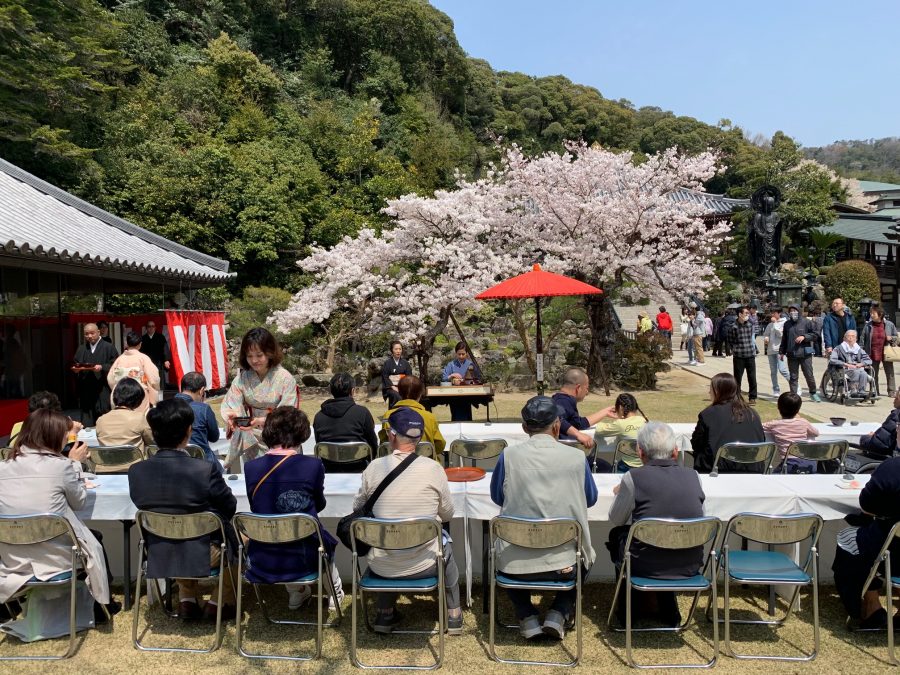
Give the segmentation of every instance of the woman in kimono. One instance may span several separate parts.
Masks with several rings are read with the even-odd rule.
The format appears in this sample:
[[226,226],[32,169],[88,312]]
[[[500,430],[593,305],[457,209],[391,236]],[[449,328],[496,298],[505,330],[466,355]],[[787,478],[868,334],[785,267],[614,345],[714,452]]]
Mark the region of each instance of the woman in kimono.
[[[280,364],[283,358],[281,347],[270,332],[260,327],[249,330],[241,342],[239,361],[241,368],[239,376],[233,381],[221,407],[221,412],[230,441],[229,453],[225,463],[225,472],[237,472],[241,470],[240,457],[248,461],[267,451],[262,439],[262,432],[267,415],[278,406],[299,406],[296,379]],[[238,426],[233,422],[235,417],[251,417],[248,426]]]

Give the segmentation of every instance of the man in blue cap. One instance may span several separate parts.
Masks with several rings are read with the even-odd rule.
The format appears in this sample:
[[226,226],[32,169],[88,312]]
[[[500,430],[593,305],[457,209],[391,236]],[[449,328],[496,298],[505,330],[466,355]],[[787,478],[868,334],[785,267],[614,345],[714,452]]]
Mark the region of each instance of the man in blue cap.
[[[405,469],[386,487],[372,508],[375,518],[401,518],[436,517],[447,523],[452,518],[454,509],[446,474],[440,463],[415,455],[416,446],[424,431],[424,420],[415,410],[399,407],[390,417],[388,435],[391,451],[389,455],[374,460],[362,473],[360,489],[354,500],[353,510],[361,508],[383,480],[404,462],[408,462]],[[434,576],[437,572],[435,556],[438,549],[436,542],[408,549],[394,551],[372,548],[368,555],[368,565],[371,571],[382,577],[412,579]],[[459,572],[448,537],[445,533],[444,552],[445,572],[444,576],[448,613],[448,635],[462,634],[462,616],[459,586]],[[375,632],[389,634],[402,619],[395,607],[396,593],[377,593],[376,598],[377,613],[374,627]]]
[[[585,553],[583,579],[595,558],[588,526],[587,509],[597,501],[598,492],[583,450],[558,442],[561,424],[556,403],[549,397],[537,396],[530,399],[522,409],[523,430],[530,436],[529,440],[506,448],[499,458],[492,476],[491,497],[501,508],[501,515],[531,518],[575,518],[582,526],[582,547]],[[576,576],[574,546],[570,544],[539,551],[524,549],[502,541],[497,544],[497,569],[509,577],[527,580],[572,580]],[[519,623],[521,635],[528,640],[544,634],[561,640],[574,619],[575,590],[558,592],[542,624],[528,591],[507,589]]]

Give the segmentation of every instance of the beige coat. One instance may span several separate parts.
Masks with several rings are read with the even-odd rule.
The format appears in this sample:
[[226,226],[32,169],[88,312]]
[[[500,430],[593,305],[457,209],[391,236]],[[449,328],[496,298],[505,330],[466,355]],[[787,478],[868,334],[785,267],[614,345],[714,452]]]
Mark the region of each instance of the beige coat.
[[[107,376],[107,381],[111,390],[115,389],[116,384],[125,377],[131,377],[141,384],[145,392],[144,400],[137,410],[144,412],[151,406],[158,402],[160,383],[159,370],[149,357],[134,348],[128,348],[119,356],[111,366]],[[112,407],[116,407],[111,394],[110,400]]]
[[[84,507],[88,493],[82,481],[80,465],[60,455],[46,455],[26,448],[17,459],[0,462],[0,515],[22,515],[42,513],[56,513],[64,516],[70,523],[86,557],[87,582],[93,596],[99,602],[106,604],[110,598],[107,574],[101,544],[74,512]],[[65,537],[37,544],[10,546],[0,544],[0,602],[7,601],[32,575],[41,580],[46,580],[71,568],[71,548]]]
[[152,433],[146,419],[146,414],[138,409],[134,410],[119,407],[99,417],[96,424],[97,441],[104,446],[133,445],[145,452],[146,446],[154,443]]

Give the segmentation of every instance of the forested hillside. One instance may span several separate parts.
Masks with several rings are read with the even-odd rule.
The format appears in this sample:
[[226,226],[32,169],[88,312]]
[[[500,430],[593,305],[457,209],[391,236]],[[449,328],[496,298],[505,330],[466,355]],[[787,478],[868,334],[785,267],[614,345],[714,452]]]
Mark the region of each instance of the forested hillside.
[[900,138],[891,137],[881,139],[846,141],[840,141],[820,148],[808,148],[804,151],[807,156],[831,167],[842,175],[859,179],[896,183],[900,183]]
[[146,0],[140,3],[102,0],[0,0],[0,156],[143,226],[188,245],[231,260],[240,286],[264,284],[295,290],[305,282],[295,263],[312,242],[329,245],[367,223],[380,227],[385,199],[414,191],[424,195],[453,185],[455,169],[476,175],[498,156],[498,144],[518,143],[529,153],[558,148],[565,138],[643,154],[675,145],[690,153],[715,148],[728,168],[707,185],[710,190],[744,197],[764,181],[782,186],[791,232],[828,221],[830,200],[843,195],[840,185],[814,165],[801,164],[802,154],[793,140],[779,133],[764,147],[749,143],[726,119],[716,127],[652,107],[638,109],[560,76],[539,78],[493,70],[487,62],[467,57],[456,41],[451,20],[422,0]]

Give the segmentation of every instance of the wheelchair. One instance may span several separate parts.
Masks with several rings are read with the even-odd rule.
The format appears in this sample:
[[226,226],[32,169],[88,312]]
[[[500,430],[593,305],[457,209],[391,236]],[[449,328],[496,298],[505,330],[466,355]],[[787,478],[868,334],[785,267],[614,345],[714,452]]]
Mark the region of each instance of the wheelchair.
[[866,373],[866,384],[863,390],[851,392],[848,375],[848,370],[845,366],[829,364],[822,378],[820,386],[823,397],[830,401],[848,405],[865,402],[874,405],[878,397],[875,392],[875,385],[874,372],[872,366],[863,366]]

